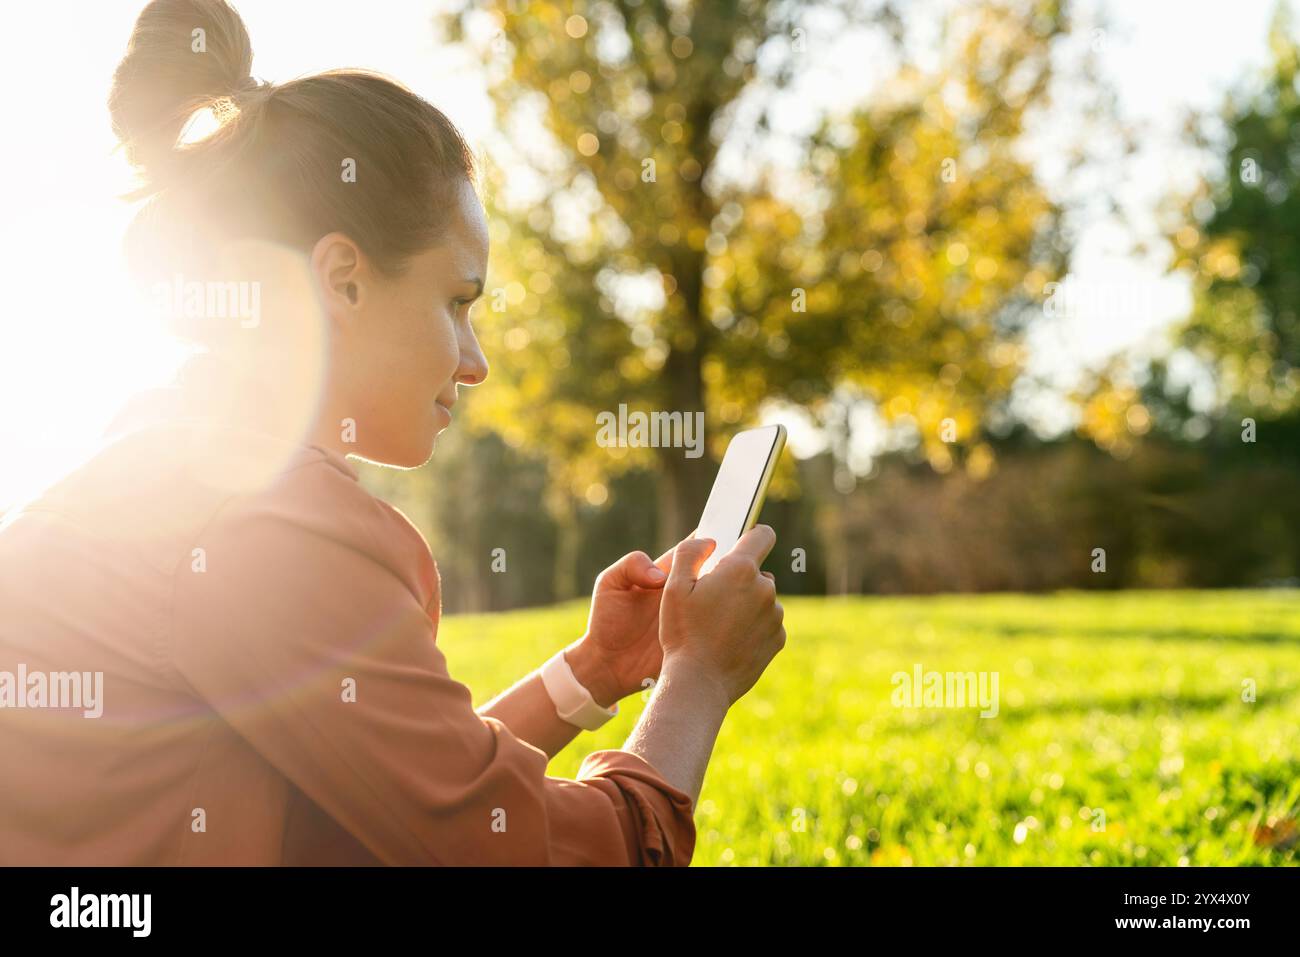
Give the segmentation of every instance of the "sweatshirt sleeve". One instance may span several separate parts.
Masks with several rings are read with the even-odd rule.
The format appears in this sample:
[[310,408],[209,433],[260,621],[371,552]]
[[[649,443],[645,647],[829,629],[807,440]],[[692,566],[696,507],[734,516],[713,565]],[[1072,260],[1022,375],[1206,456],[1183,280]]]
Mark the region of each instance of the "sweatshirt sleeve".
[[175,668],[197,695],[284,776],[385,863],[473,865],[688,865],[695,846],[691,798],[665,781],[647,761],[627,751],[598,751],[586,758],[575,781],[548,777],[546,753],[514,736],[502,722],[476,713],[469,688],[451,677],[435,640],[440,605],[436,570],[424,539],[403,516],[324,463],[271,492],[223,508],[201,535],[202,571],[185,561],[175,570],[171,649]]

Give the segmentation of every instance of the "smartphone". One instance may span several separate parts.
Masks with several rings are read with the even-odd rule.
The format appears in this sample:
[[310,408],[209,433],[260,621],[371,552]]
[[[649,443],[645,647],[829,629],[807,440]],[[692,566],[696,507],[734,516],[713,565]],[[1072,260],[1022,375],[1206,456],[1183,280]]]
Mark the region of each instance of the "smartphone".
[[757,522],[776,463],[785,445],[787,432],[783,425],[777,424],[740,431],[734,436],[728,446],[693,538],[712,538],[717,545],[700,570],[700,577],[710,572],[735,545],[741,536]]

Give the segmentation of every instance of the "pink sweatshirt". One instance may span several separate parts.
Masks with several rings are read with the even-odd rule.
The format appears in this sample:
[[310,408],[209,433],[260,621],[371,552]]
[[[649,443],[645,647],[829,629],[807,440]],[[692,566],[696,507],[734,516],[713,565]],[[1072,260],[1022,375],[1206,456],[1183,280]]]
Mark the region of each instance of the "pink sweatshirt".
[[[696,842],[691,801],[638,756],[619,750],[596,751],[583,762],[577,781],[546,776],[547,756],[496,719],[475,713],[468,688],[451,677],[435,638],[441,608],[438,571],[425,539],[399,511],[365,491],[350,463],[338,453],[207,420],[161,416],[124,434],[42,496],[3,517],[0,536],[0,865],[688,864]],[[33,685],[79,671],[89,693],[103,673],[98,704],[67,708],[40,707]]]

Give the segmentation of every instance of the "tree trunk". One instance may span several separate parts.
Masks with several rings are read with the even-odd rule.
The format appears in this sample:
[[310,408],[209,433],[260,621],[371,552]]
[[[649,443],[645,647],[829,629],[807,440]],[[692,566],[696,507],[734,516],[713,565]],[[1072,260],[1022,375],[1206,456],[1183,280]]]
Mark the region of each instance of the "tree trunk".
[[558,512],[553,512],[556,518],[556,551],[554,569],[554,600],[558,602],[565,601],[578,597],[577,568],[580,531],[577,525],[576,508],[571,497],[566,497]]
[[[697,458],[687,458],[685,447],[662,450],[659,490],[657,545],[660,554],[690,535],[697,526],[716,471],[716,464],[709,455],[706,444],[704,454]],[[702,349],[697,338],[690,348],[672,351],[665,363],[669,402],[671,411],[681,411],[693,421],[695,413],[704,409],[701,367]]]
[[664,463],[659,483],[659,525],[657,539],[658,552],[662,553],[690,535],[697,526],[710,489],[714,473],[711,461],[705,457],[695,460],[671,456]]

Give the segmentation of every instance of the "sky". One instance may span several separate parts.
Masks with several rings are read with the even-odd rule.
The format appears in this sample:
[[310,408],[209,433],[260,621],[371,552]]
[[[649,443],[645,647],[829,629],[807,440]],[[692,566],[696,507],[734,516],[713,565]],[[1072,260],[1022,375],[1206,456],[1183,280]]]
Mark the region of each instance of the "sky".
[[[134,389],[165,383],[181,354],[134,306],[121,266],[120,236],[131,211],[114,197],[130,185],[127,165],[115,148],[104,99],[142,1],[84,0],[70,5],[22,4],[6,8],[7,29],[0,32],[0,81],[6,91],[6,155],[9,188],[0,195],[0,254],[10,267],[11,293],[0,328],[0,506],[20,500],[90,454],[117,407]],[[1100,61],[1119,95],[1120,112],[1144,131],[1131,181],[1116,185],[1134,216],[1126,227],[1098,219],[1081,231],[1074,278],[1092,290],[1119,290],[1142,307],[1106,308],[1106,296],[1079,297],[1062,321],[1043,325],[1032,342],[1034,373],[1065,385],[1086,366],[1116,352],[1135,355],[1159,348],[1159,334],[1188,308],[1186,285],[1164,276],[1161,261],[1130,256],[1134,234],[1152,226],[1144,216],[1172,183],[1193,181],[1198,160],[1178,150],[1176,133],[1186,109],[1216,108],[1224,92],[1267,62],[1267,31],[1275,0],[1239,0],[1229,6],[1210,0],[1093,0],[1087,8],[1105,24]],[[473,61],[440,45],[430,24],[436,6],[413,0],[371,0],[361,8],[348,0],[236,0],[254,43],[254,75],[275,82],[337,66],[365,66],[393,75],[442,108],[476,144],[487,134],[491,116],[483,80]],[[839,108],[869,86],[861,65],[870,62],[871,36],[843,30],[837,45],[813,60],[799,100]],[[1036,394],[1025,410],[1047,430],[1066,424],[1060,404]],[[793,415],[777,415],[792,426],[791,451],[800,455],[817,451],[822,442]],[[859,454],[870,455],[879,439],[869,424],[861,430]],[[806,109],[784,117],[793,128],[810,121]]]

